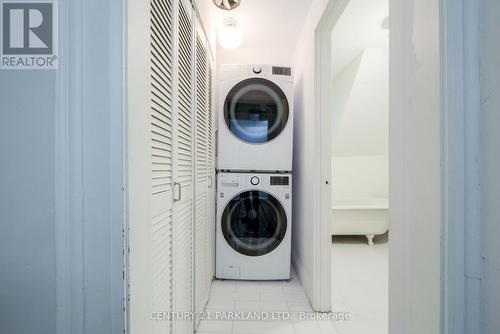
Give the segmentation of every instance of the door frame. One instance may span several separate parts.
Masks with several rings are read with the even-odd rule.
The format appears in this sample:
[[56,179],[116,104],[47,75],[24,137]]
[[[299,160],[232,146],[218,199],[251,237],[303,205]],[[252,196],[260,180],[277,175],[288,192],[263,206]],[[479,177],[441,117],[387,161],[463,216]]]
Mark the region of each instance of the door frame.
[[[479,333],[479,313],[467,308],[467,304],[479,305],[480,291],[474,282],[480,279],[480,257],[479,168],[479,112],[480,108],[479,87],[479,59],[477,48],[479,38],[478,9],[478,0],[459,2],[448,0],[440,0],[432,9],[438,21],[439,32],[438,53],[429,57],[439,65],[439,114],[435,125],[440,128],[439,182],[433,186],[440,188],[440,228],[432,238],[440,240],[439,269],[427,274],[439,279],[439,315],[434,315],[437,319],[436,333],[465,333],[467,328]],[[316,310],[327,311],[331,308],[331,240],[330,234],[331,210],[331,181],[330,152],[324,152],[326,147],[330,148],[329,133],[330,129],[329,100],[331,85],[331,31],[339,19],[349,0],[330,0],[315,31],[315,78],[316,82],[315,157],[315,209],[321,219],[315,222],[314,237],[322,242],[315,243],[314,256],[314,280],[313,303]],[[414,310],[408,306],[408,295],[405,289],[414,288],[416,280],[407,269],[407,264],[412,262],[411,255],[423,256],[423,251],[411,243],[413,237],[411,228],[399,228],[389,239],[389,282],[398,279],[400,287],[389,284],[389,333],[405,333],[414,331]],[[390,94],[400,94],[390,104],[391,114],[399,107],[405,107],[404,103],[413,93],[404,86],[413,73],[404,69],[413,45],[412,21],[415,15],[414,8],[403,0],[389,0],[390,16],[399,18],[390,20]],[[396,156],[403,146],[398,143],[404,134],[396,128],[412,125],[402,117],[390,120],[390,124],[390,172],[405,177],[405,164],[412,161],[397,162]],[[390,200],[391,210],[404,211],[409,203]],[[406,242],[410,243],[401,254],[395,254],[394,249]],[[422,293],[428,294],[428,290],[421,286]],[[398,183],[391,188],[403,186]],[[395,126],[394,122],[404,122]]]
[[330,113],[325,111],[329,110],[330,100],[328,92],[333,88],[330,79],[331,67],[331,31],[338,21],[350,0],[330,0],[320,20],[315,32],[315,78],[316,82],[315,101],[316,106],[315,121],[314,153],[315,183],[315,212],[319,212],[319,220],[315,222],[314,240],[321,240],[314,244],[314,276],[313,303],[314,309],[327,312],[331,310],[332,306],[331,292],[332,288],[331,265],[331,230],[330,226],[331,216],[331,170],[330,149],[331,143],[329,134],[330,130]]

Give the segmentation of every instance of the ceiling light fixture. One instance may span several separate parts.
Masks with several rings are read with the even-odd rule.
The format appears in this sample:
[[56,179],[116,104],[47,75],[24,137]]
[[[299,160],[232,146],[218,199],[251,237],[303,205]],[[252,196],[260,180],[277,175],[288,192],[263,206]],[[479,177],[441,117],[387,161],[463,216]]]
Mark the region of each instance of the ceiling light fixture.
[[242,41],[242,34],[240,30],[237,26],[237,21],[233,18],[225,18],[223,22],[223,27],[219,31],[218,37],[221,47],[228,49],[237,49],[241,45]]
[[214,3],[218,8],[226,10],[230,10],[234,9],[240,5],[241,0],[213,0]]

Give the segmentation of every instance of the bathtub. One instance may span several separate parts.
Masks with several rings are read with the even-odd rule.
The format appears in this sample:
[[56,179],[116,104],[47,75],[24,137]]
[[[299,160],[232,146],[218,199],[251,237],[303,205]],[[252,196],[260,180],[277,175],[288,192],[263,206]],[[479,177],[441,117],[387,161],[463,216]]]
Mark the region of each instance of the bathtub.
[[374,236],[386,233],[389,227],[388,211],[389,207],[388,198],[383,198],[369,197],[367,198],[355,198],[335,200],[332,206],[332,214],[331,231],[332,235],[365,235],[368,240],[368,245],[373,245],[373,240]]

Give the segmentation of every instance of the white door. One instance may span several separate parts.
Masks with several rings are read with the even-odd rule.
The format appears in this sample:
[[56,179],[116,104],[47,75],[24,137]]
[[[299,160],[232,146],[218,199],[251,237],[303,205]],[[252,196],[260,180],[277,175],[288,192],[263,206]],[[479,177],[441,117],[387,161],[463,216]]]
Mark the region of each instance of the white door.
[[206,39],[201,27],[195,30],[193,5],[186,0],[151,0],[147,2],[130,2],[128,45],[128,74],[129,204],[129,242],[130,246],[129,263],[129,325],[131,333],[166,333],[191,334],[194,329],[194,320],[188,319],[149,319],[173,311],[179,314],[186,312],[202,311],[206,303],[213,271],[211,260],[214,256],[208,235],[214,224],[214,147],[212,95],[210,60]]
[[197,25],[195,41],[196,67],[195,90],[196,88],[195,107],[195,117],[196,121],[195,132],[195,231],[194,243],[195,257],[194,270],[195,284],[194,288],[195,294],[194,303],[195,301],[196,321],[198,323],[200,314],[203,310],[208,300],[211,281],[209,266],[209,246],[208,239],[210,206],[214,206],[212,196],[210,195],[213,185],[213,179],[210,173],[211,155],[211,130],[212,116],[210,112],[210,102],[209,98],[211,85],[209,83],[209,56],[207,50],[207,43],[201,26]]
[[[173,47],[172,39],[173,31],[173,23],[172,16],[173,10],[172,1],[151,0],[151,110],[151,156],[152,190],[151,212],[152,218],[151,231],[151,266],[152,300],[153,310],[168,310],[172,308],[172,282],[171,277],[172,271],[173,193],[173,117],[172,102],[173,98],[172,55],[171,51]],[[153,333],[167,333],[171,327],[170,321],[154,321],[153,328]]]
[[173,0],[152,0],[148,2],[133,2],[129,9],[134,14],[129,17],[128,24],[129,33],[128,70],[129,83],[128,92],[128,183],[129,205],[128,210],[129,232],[129,325],[131,333],[171,333],[172,323],[168,320],[150,321],[150,313],[157,311],[168,311],[172,309],[172,251],[173,229],[173,176],[174,172],[173,155],[174,142],[173,129],[173,78],[172,74],[173,62]]
[[215,201],[216,203],[215,182],[215,136],[215,126],[216,122],[214,105],[215,97],[213,67],[213,63],[211,60],[209,63],[208,79],[209,89],[208,111],[209,116],[208,127],[208,163],[207,163],[209,187],[208,192],[208,204],[209,202],[208,211],[207,232],[208,248],[207,252],[208,256],[208,262],[207,279],[211,282],[215,274],[215,232],[216,228],[215,224],[216,218]]
[[[193,14],[191,6],[183,1],[179,1],[177,9],[178,13],[177,39],[177,58],[176,64],[177,78],[175,106],[176,106],[175,131],[175,151],[174,160],[175,168],[174,177],[175,181],[174,188],[174,215],[173,232],[174,236],[173,245],[174,260],[173,272],[174,312],[193,312],[193,238],[194,200],[193,196],[194,188],[194,126],[193,103],[193,59],[194,54],[193,31]],[[174,320],[173,332],[181,334],[193,332],[193,321],[188,319]]]

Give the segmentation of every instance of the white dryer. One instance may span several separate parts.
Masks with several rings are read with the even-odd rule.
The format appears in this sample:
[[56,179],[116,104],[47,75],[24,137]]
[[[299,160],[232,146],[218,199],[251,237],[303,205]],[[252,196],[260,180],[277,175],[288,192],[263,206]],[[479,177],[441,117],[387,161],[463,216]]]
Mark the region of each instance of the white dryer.
[[219,76],[218,133],[218,169],[236,171],[292,171],[293,136],[293,81],[291,68],[266,65],[222,65]]
[[223,279],[272,280],[290,279],[292,215],[292,191],[291,182],[292,174],[218,173],[217,223],[216,234],[216,277]]

